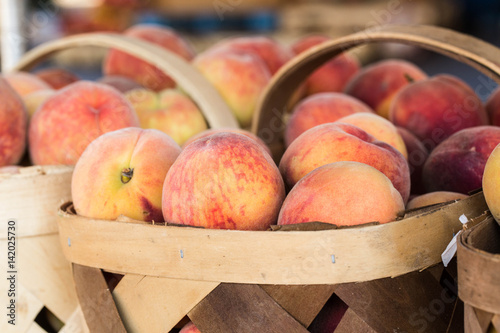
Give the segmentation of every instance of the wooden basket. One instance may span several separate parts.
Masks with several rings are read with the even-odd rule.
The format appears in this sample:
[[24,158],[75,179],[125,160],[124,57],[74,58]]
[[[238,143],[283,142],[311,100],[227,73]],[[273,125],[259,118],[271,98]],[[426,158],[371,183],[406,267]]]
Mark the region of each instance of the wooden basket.
[[[57,218],[57,207],[71,199],[71,181],[73,166],[31,166],[22,168],[19,174],[0,174],[0,201],[2,205],[0,216],[5,225],[12,219],[16,221],[17,273],[18,280],[16,300],[17,306],[16,326],[9,325],[6,320],[0,321],[0,332],[38,332],[43,331],[35,321],[36,317],[44,307],[65,324],[60,332],[83,332],[88,330],[80,310],[72,276],[71,265],[63,255],[58,235]],[[120,49],[146,61],[153,63],[161,70],[170,75],[200,106],[210,127],[238,127],[237,122],[222,99],[212,86],[189,64],[175,55],[157,46],[145,41],[113,34],[84,34],[69,37],[44,44],[25,54],[14,70],[19,71],[26,71],[53,54],[63,50],[92,46]],[[0,245],[5,252],[7,248],[7,226],[0,237]],[[0,289],[1,299],[5,299],[8,285],[2,282]],[[2,262],[2,267],[7,261],[6,257]]]
[[500,332],[500,225],[496,223],[492,215],[488,213],[480,218],[482,222],[462,233],[458,243],[458,268],[459,296],[465,304],[465,333],[480,333],[493,332],[492,328],[496,329],[496,332]]
[[[202,332],[304,332],[333,292],[350,306],[336,332],[412,332],[424,328],[431,332],[460,331],[464,318],[457,311],[457,299],[454,295],[454,270],[446,271],[441,263],[441,255],[456,232],[463,228],[459,218],[462,214],[469,218],[480,216],[488,209],[481,192],[465,199],[409,212],[399,220],[385,224],[369,224],[357,227],[337,228],[329,224],[311,223],[265,231],[210,230],[199,228],[152,224],[138,221],[110,221],[86,218],[76,215],[70,203],[63,205],[59,212],[60,239],[65,257],[73,263],[73,271],[78,295],[87,323],[92,332],[168,332],[187,315]],[[356,34],[320,45],[294,59],[276,74],[263,97],[252,129],[271,144],[277,158],[282,151],[282,118],[287,100],[296,87],[315,69],[342,51],[361,44],[380,41],[403,42],[434,50],[466,62],[499,80],[500,68],[491,59],[500,59],[500,50],[477,39],[436,27],[416,26],[376,29]],[[124,276],[111,292],[103,272],[117,273]]]
[[[19,174],[0,174],[0,200],[2,207],[0,211],[3,228],[0,240],[0,245],[2,249],[2,262],[3,272],[8,276],[7,271],[16,271],[16,325],[12,326],[5,320],[0,321],[0,332],[44,332],[35,320],[39,313],[45,308],[66,324],[71,320],[74,324],[79,320],[76,313],[78,303],[71,275],[70,266],[62,254],[59,239],[57,232],[56,214],[53,207],[71,198],[70,186],[71,182],[72,168],[63,166],[33,166],[22,168]],[[7,305],[11,297],[7,298],[10,285],[2,281],[0,285],[0,293],[3,304]],[[15,245],[15,263],[11,268],[7,264],[7,253],[8,245]],[[8,231],[7,227],[10,220],[16,222],[10,236],[15,235],[15,239],[8,239]]]

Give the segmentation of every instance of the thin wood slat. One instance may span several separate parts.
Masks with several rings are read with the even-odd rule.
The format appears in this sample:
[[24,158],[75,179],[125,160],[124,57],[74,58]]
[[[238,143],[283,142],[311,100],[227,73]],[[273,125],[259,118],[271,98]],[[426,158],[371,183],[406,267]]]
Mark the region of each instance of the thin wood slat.
[[[39,312],[43,309],[44,305],[38,298],[25,287],[22,283],[18,282],[16,289],[16,308],[17,306],[16,318],[14,327],[8,323],[7,310],[6,308],[8,305],[4,303],[5,312],[2,317],[3,320],[0,320],[0,332],[12,332],[13,328],[18,332],[26,332],[32,325]],[[8,284],[2,282],[0,285],[0,292],[2,296],[7,294]]]
[[493,326],[497,331],[498,332],[500,332],[500,314],[495,314],[493,317],[491,322]]
[[335,292],[353,311],[371,327],[378,332],[407,331],[445,332],[451,319],[457,296],[452,294],[454,285],[443,288],[430,272],[426,271],[414,272],[394,278],[388,278],[360,283],[352,283],[337,285]]
[[84,317],[83,314],[82,310],[80,306],[78,306],[72,314],[64,324],[63,328],[57,333],[90,333]]
[[71,269],[71,264],[64,258],[59,240],[59,236],[56,234],[33,237],[20,238],[18,241],[18,268],[20,281],[34,295],[43,302],[44,306],[63,322],[69,318],[78,305]]
[[93,333],[106,333],[110,332],[117,333],[127,333],[115,305],[112,295],[102,274],[101,270],[94,268],[73,264],[73,272],[77,295],[85,318],[89,329]]
[[479,318],[477,317],[476,313],[475,308],[465,303],[464,308],[464,332],[469,333],[487,333],[487,330],[483,328],[485,323],[481,323]]
[[27,333],[46,333],[46,331],[35,322],[32,322],[31,326],[29,328],[26,332]]
[[274,332],[305,333],[309,331],[305,328],[281,307],[261,288],[257,285],[241,284],[229,284],[223,283],[216,288],[204,299],[188,313],[189,317],[199,329],[202,333],[239,332],[237,333]]
[[173,279],[127,274],[121,280],[112,293],[121,318],[128,332],[168,332],[197,304],[215,288],[217,287],[219,283],[214,282]]
[[354,333],[352,332],[361,333],[376,333],[376,331],[372,328],[351,309],[349,308],[345,313],[337,327],[334,332],[337,333]]
[[280,232],[221,230],[115,222],[81,217],[74,214],[64,206],[60,213],[59,223],[61,240],[64,254],[69,261],[87,266],[102,268],[109,271],[192,280],[237,283],[302,285],[307,284],[332,284],[372,280],[389,276],[397,276],[433,265],[441,261],[441,254],[453,236],[462,226],[458,219],[461,213],[471,217],[481,215],[487,208],[482,192],[470,197],[403,220],[384,224],[333,230]]
[[308,327],[321,310],[324,305],[333,293],[335,289],[336,285],[301,285],[297,286],[289,285],[260,285],[262,289],[268,293],[275,301],[300,323],[305,327]]

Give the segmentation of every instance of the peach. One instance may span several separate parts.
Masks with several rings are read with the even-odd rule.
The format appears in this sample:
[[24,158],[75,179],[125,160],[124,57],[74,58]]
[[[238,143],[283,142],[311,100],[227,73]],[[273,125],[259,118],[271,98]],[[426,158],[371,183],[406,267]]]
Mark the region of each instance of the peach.
[[[347,83],[360,69],[360,63],[354,56],[348,53],[342,53],[326,63],[312,73],[306,81],[306,94],[310,95],[323,92],[341,92],[344,90]],[[292,50],[297,54],[301,53],[310,48],[318,45],[331,39],[327,37],[319,35],[310,35],[295,42],[292,46]]]
[[479,126],[462,130],[454,134],[437,146],[430,154],[423,168],[423,178],[425,187],[428,192],[433,191],[449,191],[462,193],[466,194],[471,191],[480,188],[486,162],[492,151],[500,142],[500,127],[492,126]]
[[485,106],[489,119],[490,124],[496,126],[500,126],[500,87],[499,87],[490,95],[486,102]]
[[375,112],[364,103],[352,97],[342,93],[329,92],[312,95],[304,99],[295,106],[289,119],[286,124],[284,136],[286,146],[289,146],[296,138],[307,130],[315,126],[326,123],[333,122],[345,116],[360,112],[371,113]]
[[26,145],[27,119],[27,112],[21,98],[9,84],[6,79],[0,77],[0,99],[2,102],[0,105],[0,167],[19,163],[21,160],[25,151]]
[[229,132],[241,134],[246,136],[257,142],[265,150],[271,155],[271,151],[269,147],[262,139],[253,133],[247,130],[238,128],[211,128],[201,132],[187,140],[182,147],[185,148],[189,144],[197,140],[198,139],[206,137],[216,133]]
[[47,99],[55,94],[56,90],[52,89],[46,89],[42,90],[38,90],[28,94],[23,97],[23,101],[25,104],[28,114],[29,118],[31,118],[35,112]]
[[272,38],[264,36],[250,36],[246,37],[240,37],[230,38],[214,45],[209,51],[227,48],[254,54],[263,60],[271,75],[273,75],[280,67],[293,58],[293,54],[290,49],[289,49]]
[[186,140],[202,131],[207,129],[207,124],[203,115],[195,103],[187,96],[178,90],[172,89],[166,89],[158,93],[144,88],[139,88],[127,92],[125,96],[131,103],[138,115],[140,123],[142,128],[150,128],[159,130],[167,134],[172,138],[181,146]]
[[359,127],[376,139],[388,143],[396,149],[407,159],[408,155],[405,144],[401,136],[398,132],[396,127],[388,120],[378,115],[370,113],[355,113],[341,118],[336,121],[337,122],[347,123]]
[[375,110],[376,113],[386,118],[389,118],[390,107],[393,100],[397,93],[411,82],[427,79],[427,75],[419,68],[415,65],[407,61],[394,59],[383,60],[362,68],[346,85],[345,92],[359,99]]
[[197,140],[185,147],[170,169],[165,179],[162,206],[164,218],[167,222],[221,229],[258,230],[267,230],[271,224],[275,224],[281,206],[285,196],[284,184],[278,169],[271,157],[257,142],[240,133],[218,133]]
[[106,75],[96,80],[96,82],[108,85],[113,87],[120,91],[120,92],[125,93],[129,91],[134,89],[143,88],[143,86],[131,79],[124,76],[118,75]]
[[12,72],[10,73],[3,74],[4,77],[13,89],[22,97],[28,94],[38,90],[42,90],[51,89],[52,87],[47,83],[33,74],[26,72]]
[[398,132],[404,141],[407,152],[408,157],[407,159],[408,161],[411,179],[411,194],[421,194],[426,192],[423,184],[422,177],[422,172],[424,164],[428,157],[429,153],[427,149],[423,144],[417,137],[407,130],[400,127],[396,127]]
[[429,192],[421,195],[416,196],[407,202],[406,209],[413,209],[446,202],[454,200],[464,199],[469,196],[462,193],[453,192],[449,191],[437,191],[433,192]]
[[278,224],[282,225],[318,221],[344,226],[361,224],[375,221],[385,223],[395,220],[400,212],[404,211],[404,204],[402,196],[395,188],[389,178],[381,172],[373,167],[363,163],[348,161],[327,164],[315,169],[299,180],[287,196],[280,211]]
[[31,119],[29,130],[29,144],[32,163],[41,165],[56,164],[74,165],[89,143],[102,134],[126,127],[139,127],[139,122],[137,116],[131,105],[119,91],[106,85],[88,81],[77,81],[57,91],[53,96],[49,97],[35,113]]
[[197,328],[193,322],[189,322],[184,326],[183,326],[179,333],[200,333],[199,329]]
[[258,57],[252,53],[226,48],[221,48],[205,52],[198,55],[193,62],[195,66],[216,88],[228,105],[238,121],[241,127],[248,127],[251,123],[256,106],[262,92],[266,86],[270,79],[271,75],[264,62]]
[[79,215],[99,219],[114,220],[121,215],[138,220],[162,222],[163,218],[161,208],[163,182],[169,169],[180,153],[181,149],[168,135],[156,130],[130,127],[106,133],[100,136],[90,143],[82,154],[75,166],[71,185],[72,197],[75,209]]
[[431,78],[414,83],[403,88],[395,98],[390,111],[390,120],[397,126],[404,127],[418,137],[426,146],[430,150],[454,133],[466,128],[484,125],[488,123],[487,114],[481,101],[470,87],[464,82],[457,78],[450,75],[438,75]]
[[35,73],[36,76],[44,81],[50,85],[54,89],[59,89],[79,80],[79,77],[75,74],[65,69],[56,67],[50,67],[52,68],[47,68],[40,70]]
[[[153,65],[136,58],[121,51],[111,49],[103,62],[103,73],[106,75],[119,75],[127,77],[137,82],[143,86],[156,91],[174,87],[175,83],[172,79]],[[129,28],[123,32],[123,35],[142,39],[158,45],[174,53],[188,61],[191,61],[195,54],[193,49],[188,42],[181,37],[173,30],[164,26],[149,24],[138,24]]]
[[497,222],[500,224],[500,193],[499,195],[500,187],[500,173],[497,171],[500,170],[500,143],[493,150],[488,158],[486,162],[482,179],[482,186],[485,200],[491,213]]
[[279,168],[286,184],[290,189],[309,172],[325,164],[342,161],[352,161],[364,163],[374,167],[383,173],[393,182],[394,186],[400,193],[405,203],[409,199],[410,187],[410,177],[408,164],[403,155],[387,143],[378,140],[358,127],[343,123],[327,123],[311,128],[296,139],[286,150],[279,164]]

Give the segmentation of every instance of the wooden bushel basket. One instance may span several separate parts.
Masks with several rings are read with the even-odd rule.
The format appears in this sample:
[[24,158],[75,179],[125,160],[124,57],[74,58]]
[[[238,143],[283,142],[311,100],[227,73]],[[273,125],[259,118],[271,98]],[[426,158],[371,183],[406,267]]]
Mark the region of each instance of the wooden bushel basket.
[[462,233],[459,238],[458,245],[458,285],[459,297],[464,301],[465,327],[465,333],[479,333],[495,332],[500,332],[500,226],[494,219],[492,215],[488,213],[481,217],[482,222]]
[[[17,309],[15,326],[8,324],[6,320],[0,320],[0,332],[40,332],[45,331],[34,321],[42,310],[47,310],[64,323],[61,333],[88,331],[79,304],[75,289],[70,262],[64,257],[58,235],[57,216],[57,207],[71,199],[71,182],[73,166],[30,166],[21,168],[20,174],[0,174],[0,200],[2,207],[0,215],[5,227],[1,234],[0,245],[6,254],[8,244],[7,224],[10,219],[16,222],[16,266],[17,276],[16,305]],[[190,93],[194,101],[200,105],[207,105],[204,110],[208,124],[212,127],[237,127],[237,123],[218,94],[206,80],[187,63],[175,55],[157,46],[141,40],[113,34],[84,34],[46,43],[25,54],[14,70],[19,71],[29,70],[57,51],[83,46],[96,46],[120,49],[146,61],[153,63],[161,70],[168,73]],[[0,283],[1,300],[6,299],[9,287],[8,283]],[[2,266],[8,261],[5,255]],[[203,89],[204,93],[198,93],[199,89]],[[217,118],[210,115],[221,115]],[[190,79],[186,80],[188,74]]]
[[[456,232],[463,229],[459,217],[475,218],[488,209],[481,192],[464,199],[408,212],[396,221],[380,225],[375,223],[355,227],[337,228],[331,224],[309,223],[266,231],[215,230],[148,223],[137,221],[106,221],[78,216],[69,202],[59,209],[59,234],[65,257],[72,262],[76,289],[87,324],[92,332],[169,332],[187,315],[202,332],[305,332],[333,292],[349,306],[335,332],[460,332],[463,328],[463,316],[458,311],[453,269],[446,270],[441,262],[441,255]],[[263,96],[253,124],[253,131],[270,144],[277,160],[282,152],[282,118],[290,95],[313,70],[339,53],[355,46],[373,42],[400,42],[419,46],[439,52],[469,64],[500,82],[500,68],[492,59],[500,59],[500,50],[480,40],[441,28],[422,26],[401,26],[369,30],[322,44],[302,54],[287,64],[275,75]],[[124,275],[114,288],[109,288],[106,278],[111,273]]]
[[[15,305],[16,311],[15,326],[8,323],[6,319],[0,321],[0,332],[46,332],[34,321],[42,310],[47,310],[69,326],[81,327],[84,322],[79,320],[77,309],[78,304],[71,272],[71,266],[62,254],[57,229],[57,215],[53,207],[71,199],[70,183],[73,168],[64,166],[31,166],[21,168],[19,174],[0,174],[0,202],[2,206],[0,213],[3,229],[1,233],[0,244],[2,251],[2,265],[5,275],[0,286],[0,292],[4,305],[8,307],[10,283],[6,283],[7,271],[16,271]],[[13,221],[15,228],[10,235],[16,237],[8,239],[8,221]],[[15,254],[15,263],[11,268],[7,263],[7,257]],[[12,252],[7,252],[9,244]]]

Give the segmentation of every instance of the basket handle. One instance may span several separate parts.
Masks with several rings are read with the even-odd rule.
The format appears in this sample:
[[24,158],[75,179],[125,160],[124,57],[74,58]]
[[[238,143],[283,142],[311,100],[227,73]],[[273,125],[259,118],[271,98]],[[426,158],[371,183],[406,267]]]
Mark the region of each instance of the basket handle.
[[466,64],[489,76],[494,80],[500,83],[500,49],[482,40],[441,27],[420,25],[408,26],[389,25],[366,30],[330,41],[325,42],[302,53],[290,61],[275,74],[263,93],[256,109],[252,125],[252,132],[260,137],[270,146],[274,154],[279,150],[283,127],[283,115],[286,111],[286,106],[290,96],[295,90],[311,73],[333,57],[352,48],[365,44],[379,42],[395,42],[417,46],[439,53]]
[[93,46],[118,49],[154,65],[159,69],[173,78],[199,106],[211,128],[226,127],[238,128],[238,123],[228,107],[214,87],[190,64],[175,54],[155,44],[137,38],[111,33],[85,33],[71,36],[48,42],[32,49],[23,56],[12,71],[27,71],[52,55],[62,50],[84,46]]

